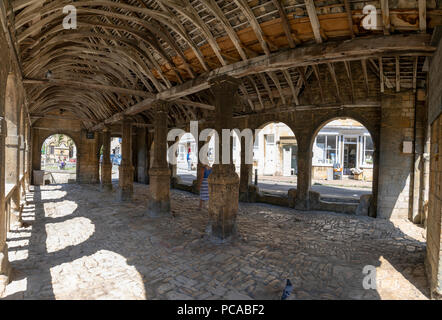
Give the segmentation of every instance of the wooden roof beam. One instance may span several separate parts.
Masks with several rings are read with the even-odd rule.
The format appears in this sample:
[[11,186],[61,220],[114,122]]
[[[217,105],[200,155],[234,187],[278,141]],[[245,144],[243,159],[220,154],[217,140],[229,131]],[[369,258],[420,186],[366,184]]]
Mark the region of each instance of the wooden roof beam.
[[368,98],[369,94],[369,86],[368,75],[367,68],[366,59],[362,59],[361,62],[362,69],[364,77],[366,90],[367,96]]
[[396,63],[395,61],[396,67],[396,92],[400,92],[401,88],[400,87],[400,61],[399,56],[396,56]]
[[307,11],[313,31],[315,38],[317,43],[322,43],[321,31],[319,30],[321,29],[315,6],[313,0],[305,0],[305,3]]
[[294,39],[293,39],[291,30],[285,11],[282,5],[280,0],[272,0],[273,3],[278,10],[281,19],[281,23],[284,30],[284,32],[288,41],[290,48],[294,48],[296,45]]
[[349,30],[352,38],[356,37],[355,36],[355,32],[353,28],[353,22],[352,13],[349,0],[344,0],[344,4],[347,15],[348,22],[349,26]]
[[294,100],[296,105],[299,105],[299,101],[296,93],[294,85],[289,72],[287,71],[289,70],[284,70],[282,71],[287,82],[289,86]]
[[354,85],[352,75],[352,73],[350,61],[344,61],[344,63],[348,79],[350,83],[351,93],[351,99],[353,103],[355,99]]
[[342,100],[339,87],[339,83],[338,83],[334,67],[335,66],[331,63],[327,63],[328,68],[331,76],[336,88],[336,95],[338,99],[338,102],[342,102]]
[[418,0],[419,14],[419,28],[422,33],[426,32],[427,25],[426,20],[426,0]]
[[382,16],[383,23],[383,27],[384,35],[389,35],[390,33],[390,28],[391,26],[390,21],[390,17],[388,0],[380,0]]
[[94,83],[79,81],[68,80],[58,79],[49,79],[51,80],[43,79],[28,79],[26,78],[22,80],[24,84],[35,85],[57,86],[66,87],[72,87],[81,88],[87,90],[92,90],[92,89],[105,91],[109,91],[117,93],[137,96],[151,98],[155,97],[155,94],[145,91],[125,88],[107,85],[98,84]]

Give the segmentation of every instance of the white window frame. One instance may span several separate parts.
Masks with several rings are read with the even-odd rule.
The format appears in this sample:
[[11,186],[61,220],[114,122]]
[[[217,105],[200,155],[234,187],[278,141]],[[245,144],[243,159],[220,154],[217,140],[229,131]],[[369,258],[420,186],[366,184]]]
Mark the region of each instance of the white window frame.
[[328,144],[328,138],[331,136],[335,137],[336,145],[335,143],[335,148],[334,148],[336,156],[336,160],[340,162],[340,155],[339,157],[340,151],[339,153],[340,148],[339,144],[340,144],[339,134],[335,133],[331,133],[325,132],[327,133],[320,133],[316,136],[315,141],[314,143],[315,147],[319,149],[317,146],[317,141],[318,137],[322,136],[325,140],[324,145],[324,149],[322,150],[322,154],[320,158],[316,157],[316,153],[315,155],[313,164],[316,166],[333,166],[333,163],[328,162],[326,156],[327,158]]
[[373,159],[374,157],[374,144],[373,140],[369,134],[364,134],[362,137],[362,141],[361,150],[362,148],[361,157],[361,167],[366,168],[373,168],[373,163],[370,164],[365,162],[366,146],[366,141],[367,137],[371,139],[372,141],[373,149],[370,149],[368,150],[373,152]]

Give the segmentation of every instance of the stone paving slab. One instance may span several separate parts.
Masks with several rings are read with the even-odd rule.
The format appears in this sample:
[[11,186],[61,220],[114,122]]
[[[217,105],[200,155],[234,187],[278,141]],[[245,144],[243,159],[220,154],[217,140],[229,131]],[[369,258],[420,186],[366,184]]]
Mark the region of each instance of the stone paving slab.
[[[8,234],[9,255],[13,269],[13,281],[7,286],[3,299],[14,299],[280,299],[287,277],[293,282],[294,289],[290,299],[428,299],[427,284],[424,269],[425,241],[422,235],[423,229],[405,220],[390,221],[322,212],[302,212],[291,209],[261,204],[240,204],[238,219],[238,235],[231,243],[220,245],[211,243],[205,236],[207,210],[197,211],[198,196],[172,189],[172,217],[154,218],[145,216],[149,192],[148,185],[134,184],[134,201],[128,203],[116,202],[116,192],[101,192],[99,186],[67,184],[36,187],[34,191],[27,195],[28,203],[23,212],[23,219],[30,225],[26,228],[14,229]],[[362,284],[365,275],[361,272],[366,264],[376,267],[377,289],[364,290]]]

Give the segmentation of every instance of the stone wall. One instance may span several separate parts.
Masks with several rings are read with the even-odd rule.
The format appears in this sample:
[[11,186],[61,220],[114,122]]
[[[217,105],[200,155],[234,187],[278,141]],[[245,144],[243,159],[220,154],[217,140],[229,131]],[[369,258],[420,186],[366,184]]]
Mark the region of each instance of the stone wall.
[[431,129],[432,132],[430,170],[430,196],[427,226],[427,257],[426,261],[427,269],[427,274],[430,281],[431,289],[432,293],[442,299],[442,258],[441,249],[442,239],[441,234],[442,228],[441,224],[442,218],[442,160],[441,156],[442,146],[442,114],[433,123]]
[[[328,175],[327,174],[327,169],[333,167],[325,166],[312,166],[312,179],[317,180],[327,180]],[[373,169],[371,168],[363,168],[363,180],[366,181],[373,181]]]
[[437,51],[431,61],[429,77],[430,82],[429,95],[429,122],[431,126],[430,169],[430,180],[428,210],[428,215],[426,223],[427,227],[427,254],[426,261],[427,273],[433,298],[442,298],[442,256],[441,252],[442,214],[442,161],[441,157],[442,149],[442,73],[441,69],[442,63],[442,42],[439,42]]
[[[76,120],[54,119],[39,119],[33,123],[32,132],[31,130],[32,140],[32,170],[41,170],[41,149],[44,142],[47,138],[54,134],[65,134],[72,138],[77,148],[78,153],[80,150],[80,146],[81,142],[80,135],[82,125],[80,121]],[[78,177],[79,165],[79,156],[77,152],[77,177]],[[33,184],[33,173],[31,173],[31,180]]]
[[[27,187],[23,181],[27,181],[28,171],[25,167],[25,146],[29,144],[28,137],[25,133],[25,127],[28,127],[24,97],[24,90],[17,65],[13,59],[3,28],[0,24],[0,128],[0,237],[0,296],[2,292],[5,284],[8,280],[10,269],[8,259],[8,249],[6,243],[6,234],[9,227],[10,218],[9,213],[14,214],[18,212],[22,200],[22,196]],[[9,208],[11,210],[6,210],[6,202],[10,203]],[[8,191],[8,199],[6,199],[6,191]]]
[[385,93],[382,97],[382,114],[380,136],[380,150],[378,207],[377,213],[378,217],[389,219],[398,218],[408,218],[411,212],[412,201],[410,202],[411,193],[410,184],[413,173],[414,156],[413,150],[409,153],[403,153],[403,146],[404,142],[414,142],[415,95],[410,91],[402,93]]

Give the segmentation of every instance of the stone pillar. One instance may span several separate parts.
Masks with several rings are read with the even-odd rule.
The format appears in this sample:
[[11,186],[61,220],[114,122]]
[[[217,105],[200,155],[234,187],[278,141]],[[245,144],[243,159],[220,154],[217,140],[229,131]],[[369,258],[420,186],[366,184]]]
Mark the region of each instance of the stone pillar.
[[93,133],[83,129],[81,133],[80,145],[78,146],[77,159],[77,182],[80,184],[95,184],[99,183],[99,176],[97,172],[99,169],[99,162],[97,154],[98,146],[98,139],[96,131]]
[[[209,177],[209,202],[208,206],[209,216],[209,222],[207,230],[208,234],[213,240],[223,242],[228,240],[236,233],[236,218],[238,209],[239,189],[239,177],[235,171],[235,167],[233,163],[223,164],[223,147],[221,142],[219,150],[219,164],[214,164],[212,173]],[[211,90],[215,98],[215,129],[219,136],[222,143],[222,129],[232,129],[232,122],[233,108],[236,101],[236,95],[238,88],[238,81],[230,77],[222,76],[210,80]],[[232,146],[230,143],[230,155],[232,151]]]
[[414,140],[415,102],[415,96],[412,91],[398,93],[383,93],[381,99],[381,124],[380,135],[378,195],[377,204],[377,217],[387,219],[402,218],[407,219],[411,217],[412,213],[412,200],[412,192],[411,177],[413,176],[414,158],[413,150],[404,150],[404,145],[412,144]]
[[442,299],[442,111],[438,118],[431,124],[431,148],[430,171],[430,189],[428,209],[427,232],[427,247],[426,264],[427,274],[430,284],[430,290],[431,298],[436,299]]
[[298,165],[297,188],[296,195],[295,208],[299,210],[310,210],[310,193],[311,183],[312,161],[312,150],[310,142],[310,139],[313,139],[313,133],[307,133],[297,138],[298,146]]
[[153,162],[149,171],[150,197],[148,207],[148,214],[152,217],[157,217],[170,214],[170,170],[167,161],[167,131],[168,103],[165,101],[157,101],[155,108],[154,133],[154,139]]
[[111,147],[111,136],[110,129],[106,126],[103,130],[103,156],[101,166],[101,184],[102,190],[107,191],[112,191],[112,164],[110,159]]
[[119,167],[119,186],[117,194],[117,199],[120,201],[129,201],[132,199],[133,191],[133,172],[134,170],[132,162],[132,129],[131,120],[128,118],[124,118],[122,122],[122,131],[121,154],[121,163]]
[[421,194],[422,185],[423,161],[425,130],[425,123],[426,107],[424,101],[417,101],[415,111],[414,150],[414,170],[412,182],[412,194],[413,198],[412,203],[412,213],[411,220],[415,223],[421,223],[423,219],[422,208],[420,204],[422,193]]
[[5,151],[6,122],[4,118],[0,118],[0,181],[3,183],[0,183],[0,295],[1,295],[7,284],[9,280],[10,270],[10,266],[8,258],[8,248],[6,243],[7,227],[7,221],[5,207],[5,185],[3,182],[5,178]]
[[240,201],[249,202],[249,187],[252,183],[252,176],[253,164],[246,164],[246,152],[252,153],[252,159],[253,157],[253,143],[251,146],[246,146],[245,138],[241,138],[241,159],[240,174],[239,197]]

